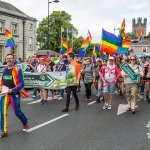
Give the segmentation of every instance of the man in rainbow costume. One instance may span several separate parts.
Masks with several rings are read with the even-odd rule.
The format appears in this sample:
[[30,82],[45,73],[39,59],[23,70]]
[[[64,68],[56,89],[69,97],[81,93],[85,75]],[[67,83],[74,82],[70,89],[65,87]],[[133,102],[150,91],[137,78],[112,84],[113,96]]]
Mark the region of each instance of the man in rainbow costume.
[[27,119],[20,109],[20,96],[24,97],[22,98],[27,98],[28,96],[28,95],[23,88],[24,86],[24,82],[23,77],[22,70],[14,66],[14,57],[12,54],[8,54],[6,58],[7,65],[8,65],[3,71],[2,76],[0,80],[0,92],[1,92],[3,88],[1,87],[5,86],[9,88],[8,92],[3,95],[1,94],[0,102],[1,108],[1,128],[0,137],[3,137],[8,135],[8,120],[7,116],[8,112],[8,107],[11,102],[12,107],[14,110],[15,114],[21,121],[23,125],[23,131],[27,131],[28,129],[28,123]]

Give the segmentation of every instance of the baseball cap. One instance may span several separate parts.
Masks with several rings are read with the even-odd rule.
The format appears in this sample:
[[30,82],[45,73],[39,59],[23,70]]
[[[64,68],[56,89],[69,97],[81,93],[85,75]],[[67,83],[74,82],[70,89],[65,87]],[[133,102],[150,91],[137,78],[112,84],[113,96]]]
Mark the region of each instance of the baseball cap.
[[110,56],[109,59],[110,61],[110,59],[113,60],[114,60],[114,57]]

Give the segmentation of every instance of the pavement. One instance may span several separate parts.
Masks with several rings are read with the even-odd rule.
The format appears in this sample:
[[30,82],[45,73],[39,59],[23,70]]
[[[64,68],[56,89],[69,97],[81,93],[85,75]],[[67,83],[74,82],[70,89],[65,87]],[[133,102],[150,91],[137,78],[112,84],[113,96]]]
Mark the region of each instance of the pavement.
[[22,125],[19,119],[15,115],[10,105],[9,109],[8,120],[9,128],[9,132],[8,136],[0,139],[0,150],[109,150],[150,150],[150,145],[149,147],[150,140],[146,134],[150,131],[146,126],[150,118],[150,105],[146,101],[142,101],[137,103],[136,113],[134,114],[125,111],[126,107],[126,100],[121,98],[117,95],[114,96],[113,104],[111,110],[104,110],[102,109],[104,102],[102,101],[99,103],[95,103],[96,97],[96,90],[92,86],[92,101],[85,101],[84,88],[82,84],[82,89],[78,94],[80,102],[80,110],[74,110],[75,104],[74,98],[72,98],[70,104],[69,111],[65,113],[61,111],[65,106],[65,99],[61,100],[58,100],[59,96],[55,97],[55,99],[50,98],[51,94],[49,91],[49,98],[48,105],[39,105],[40,97],[38,97],[35,99],[32,98],[32,90],[28,91],[30,98],[26,99],[21,99],[21,109],[24,113],[28,119],[30,128],[28,132],[22,132]]

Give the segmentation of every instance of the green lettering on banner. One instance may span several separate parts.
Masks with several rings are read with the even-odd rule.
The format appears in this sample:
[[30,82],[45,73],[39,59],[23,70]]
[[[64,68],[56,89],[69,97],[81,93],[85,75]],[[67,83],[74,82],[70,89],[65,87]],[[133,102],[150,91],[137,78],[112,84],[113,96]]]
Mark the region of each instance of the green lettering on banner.
[[38,73],[34,73],[24,72],[24,78],[25,88],[36,88],[43,89],[41,88],[46,89],[58,89],[56,90],[64,89],[68,86],[70,86],[75,85],[76,81],[75,72],[75,68],[73,67],[69,67],[67,71],[66,73],[66,71],[58,72],[52,72]]
[[130,64],[125,63],[121,65],[121,69],[127,74],[129,74],[130,79],[135,83],[139,83],[140,76],[139,78],[139,76],[135,74],[134,70],[128,65]]

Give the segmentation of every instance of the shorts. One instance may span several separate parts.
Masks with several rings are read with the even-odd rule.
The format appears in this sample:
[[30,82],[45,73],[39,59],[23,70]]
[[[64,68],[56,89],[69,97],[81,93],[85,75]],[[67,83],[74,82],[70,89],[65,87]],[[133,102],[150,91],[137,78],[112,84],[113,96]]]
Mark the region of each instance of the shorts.
[[[104,93],[115,94],[116,86],[116,82],[114,82],[110,84],[109,85],[103,88],[103,91]],[[107,83],[108,83],[108,82],[107,81]]]

